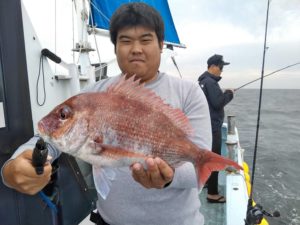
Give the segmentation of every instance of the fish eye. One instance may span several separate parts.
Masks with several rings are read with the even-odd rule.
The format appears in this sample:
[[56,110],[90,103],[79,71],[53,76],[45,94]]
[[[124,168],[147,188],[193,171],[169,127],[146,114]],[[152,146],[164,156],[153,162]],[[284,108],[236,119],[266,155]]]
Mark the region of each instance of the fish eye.
[[66,106],[65,106],[60,110],[59,115],[60,119],[64,120],[68,118],[72,115],[72,111],[70,107]]

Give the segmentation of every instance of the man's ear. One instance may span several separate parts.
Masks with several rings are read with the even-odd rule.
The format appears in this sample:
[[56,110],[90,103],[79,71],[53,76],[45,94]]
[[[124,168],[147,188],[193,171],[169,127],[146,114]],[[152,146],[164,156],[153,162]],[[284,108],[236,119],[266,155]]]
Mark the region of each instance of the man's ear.
[[161,51],[162,54],[164,42],[162,41],[160,42],[159,43]]

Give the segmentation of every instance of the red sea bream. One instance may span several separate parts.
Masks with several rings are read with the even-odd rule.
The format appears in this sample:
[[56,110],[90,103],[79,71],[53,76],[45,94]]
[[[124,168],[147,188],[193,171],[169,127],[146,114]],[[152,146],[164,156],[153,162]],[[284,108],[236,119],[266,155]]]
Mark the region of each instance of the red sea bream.
[[[139,84],[139,81],[134,81],[133,77],[126,80],[124,75],[120,80],[108,88],[106,92],[83,93],[70,98],[55,108],[38,123],[38,129],[41,136],[48,142],[61,151],[72,155],[92,164],[96,168],[108,169],[111,168],[129,166],[136,162],[144,163],[146,156],[160,157],[173,167],[175,167],[186,161],[193,162],[198,178],[199,187],[201,188],[212,172],[222,170],[229,166],[241,169],[238,164],[226,158],[220,156],[208,150],[201,149],[197,146],[188,138],[192,133],[192,129],[187,118],[181,110],[175,109],[164,103],[160,97],[150,90]],[[97,187],[98,191],[102,192],[104,199],[108,193],[110,187],[102,188],[100,183]],[[106,176],[109,179],[113,179],[113,173],[109,172]]]

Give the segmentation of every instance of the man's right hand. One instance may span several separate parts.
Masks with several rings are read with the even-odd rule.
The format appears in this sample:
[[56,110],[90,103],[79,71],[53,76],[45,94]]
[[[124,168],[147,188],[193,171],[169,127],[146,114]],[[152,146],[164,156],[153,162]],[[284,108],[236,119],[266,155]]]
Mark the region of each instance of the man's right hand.
[[48,183],[50,181],[52,169],[51,162],[47,161],[44,166],[44,173],[40,175],[37,175],[35,169],[32,164],[32,150],[26,150],[14,159],[7,162],[3,169],[3,178],[6,184],[12,188],[16,189],[18,191],[26,194],[33,195],[43,189]]

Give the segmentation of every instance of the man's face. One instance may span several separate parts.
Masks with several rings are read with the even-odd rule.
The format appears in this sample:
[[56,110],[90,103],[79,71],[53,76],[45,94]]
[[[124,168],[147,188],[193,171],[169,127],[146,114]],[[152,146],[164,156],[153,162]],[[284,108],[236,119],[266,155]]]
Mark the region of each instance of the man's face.
[[222,64],[218,65],[218,66],[221,72],[223,71],[223,66],[225,65]]
[[159,43],[155,32],[147,28],[140,26],[134,27],[124,28],[119,31],[117,37],[116,48],[115,50],[119,67],[124,74],[128,74],[128,76],[136,75],[137,77],[141,78],[143,82],[149,81],[155,78],[160,64],[161,54],[163,43]]
[[223,68],[222,66],[221,69],[219,65],[214,65],[214,64],[209,67],[209,72],[214,75],[216,76],[220,76],[222,72]]

